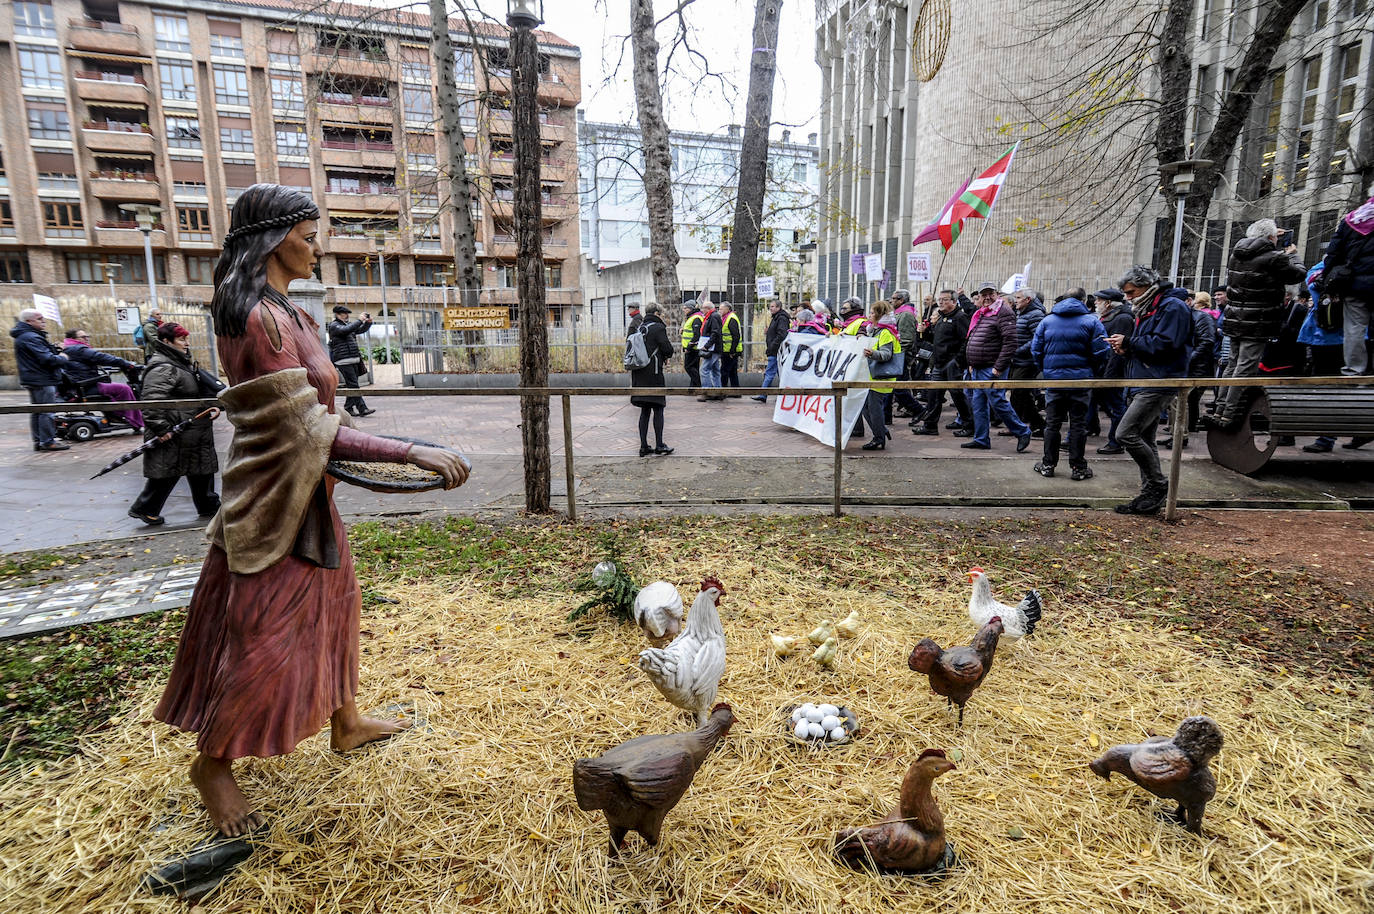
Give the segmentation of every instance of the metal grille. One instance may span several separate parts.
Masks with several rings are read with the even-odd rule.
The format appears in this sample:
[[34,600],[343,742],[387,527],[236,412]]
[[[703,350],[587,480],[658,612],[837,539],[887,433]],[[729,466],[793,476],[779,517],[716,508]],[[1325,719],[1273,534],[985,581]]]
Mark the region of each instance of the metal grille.
[[1374,388],[1270,388],[1266,390],[1269,411],[1269,432],[1276,435],[1374,435]]

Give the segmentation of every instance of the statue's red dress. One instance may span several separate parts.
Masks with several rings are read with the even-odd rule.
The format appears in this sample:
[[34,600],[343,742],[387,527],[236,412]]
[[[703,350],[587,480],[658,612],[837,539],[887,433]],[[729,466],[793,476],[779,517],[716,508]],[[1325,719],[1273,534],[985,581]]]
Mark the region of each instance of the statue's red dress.
[[[195,588],[167,687],[154,713],[155,718],[184,730],[198,732],[197,749],[209,756],[228,759],[283,755],[324,726],[331,714],[355,695],[358,683],[358,646],[361,597],[343,524],[331,498],[335,480],[324,477],[319,522],[331,526],[338,567],[326,567],[291,553],[258,573],[232,573],[225,551],[212,543]],[[266,298],[251,311],[243,336],[219,339],[219,354],[232,386],[284,369],[303,368],[321,403],[333,414],[338,375],[319,339],[317,325],[309,316]],[[403,461],[410,445],[340,426],[329,454],[334,458],[353,461]]]

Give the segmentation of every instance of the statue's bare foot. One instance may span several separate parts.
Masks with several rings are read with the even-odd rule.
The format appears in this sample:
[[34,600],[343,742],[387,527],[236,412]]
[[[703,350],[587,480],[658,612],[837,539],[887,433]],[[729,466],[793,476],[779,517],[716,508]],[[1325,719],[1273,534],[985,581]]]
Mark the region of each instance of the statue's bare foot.
[[332,720],[331,733],[331,748],[337,752],[346,752],[368,743],[385,739],[409,729],[413,726],[413,721],[393,719],[387,720],[356,716],[350,721],[340,721],[337,716]]
[[253,810],[234,779],[229,760],[215,758],[200,754],[191,764],[190,775],[214,824],[220,833],[228,837],[237,837],[250,833],[265,824],[262,816]]

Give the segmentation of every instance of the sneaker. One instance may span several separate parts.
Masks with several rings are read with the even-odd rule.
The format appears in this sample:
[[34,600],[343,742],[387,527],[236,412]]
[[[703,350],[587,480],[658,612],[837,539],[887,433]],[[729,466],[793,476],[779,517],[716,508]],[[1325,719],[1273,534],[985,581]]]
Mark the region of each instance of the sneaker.
[[973,437],[974,433],[973,431],[959,426],[953,433],[953,436],[957,438],[964,438]]
[[1027,450],[1031,442],[1033,433],[1027,431],[1027,433],[1019,437],[1016,449],[1016,453],[1022,453]]
[[1313,443],[1302,446],[1302,451],[1316,454],[1332,452],[1333,446],[1329,444],[1323,444]]
[[1042,462],[1037,462],[1033,467],[1034,472],[1046,478],[1053,478],[1055,474],[1055,467],[1052,465],[1047,465]]
[[965,424],[957,419],[951,421],[943,426],[947,430],[956,430],[965,428]]
[[127,511],[129,517],[140,520],[146,525],[151,526],[157,526],[165,523],[165,519],[159,515],[150,515],[141,513],[132,508]]
[[1097,448],[1096,451],[1099,455],[1120,455],[1126,452],[1119,444],[1108,444]]
[[46,444],[34,446],[36,451],[62,451],[70,449],[71,445],[61,441],[54,440]]
[[1094,474],[1092,470],[1088,467],[1078,467],[1071,470],[1071,480],[1076,481],[1080,481],[1093,478]]
[[960,445],[961,448],[966,449],[990,450],[990,445],[975,441],[969,441]]

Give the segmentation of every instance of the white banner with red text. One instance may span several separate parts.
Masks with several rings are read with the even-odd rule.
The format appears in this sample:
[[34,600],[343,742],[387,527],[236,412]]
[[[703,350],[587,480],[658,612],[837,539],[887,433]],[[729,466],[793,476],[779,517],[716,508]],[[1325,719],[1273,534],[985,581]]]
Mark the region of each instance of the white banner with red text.
[[[831,388],[835,381],[853,381],[870,380],[869,365],[863,351],[872,343],[868,338],[849,336],[822,336],[818,334],[790,333],[778,353],[779,385],[784,388]],[[835,441],[834,397],[830,395],[784,396],[774,397],[773,421],[807,434],[832,447]],[[860,415],[867,396],[867,389],[848,390],[842,400],[843,430],[840,448],[846,445]]]

